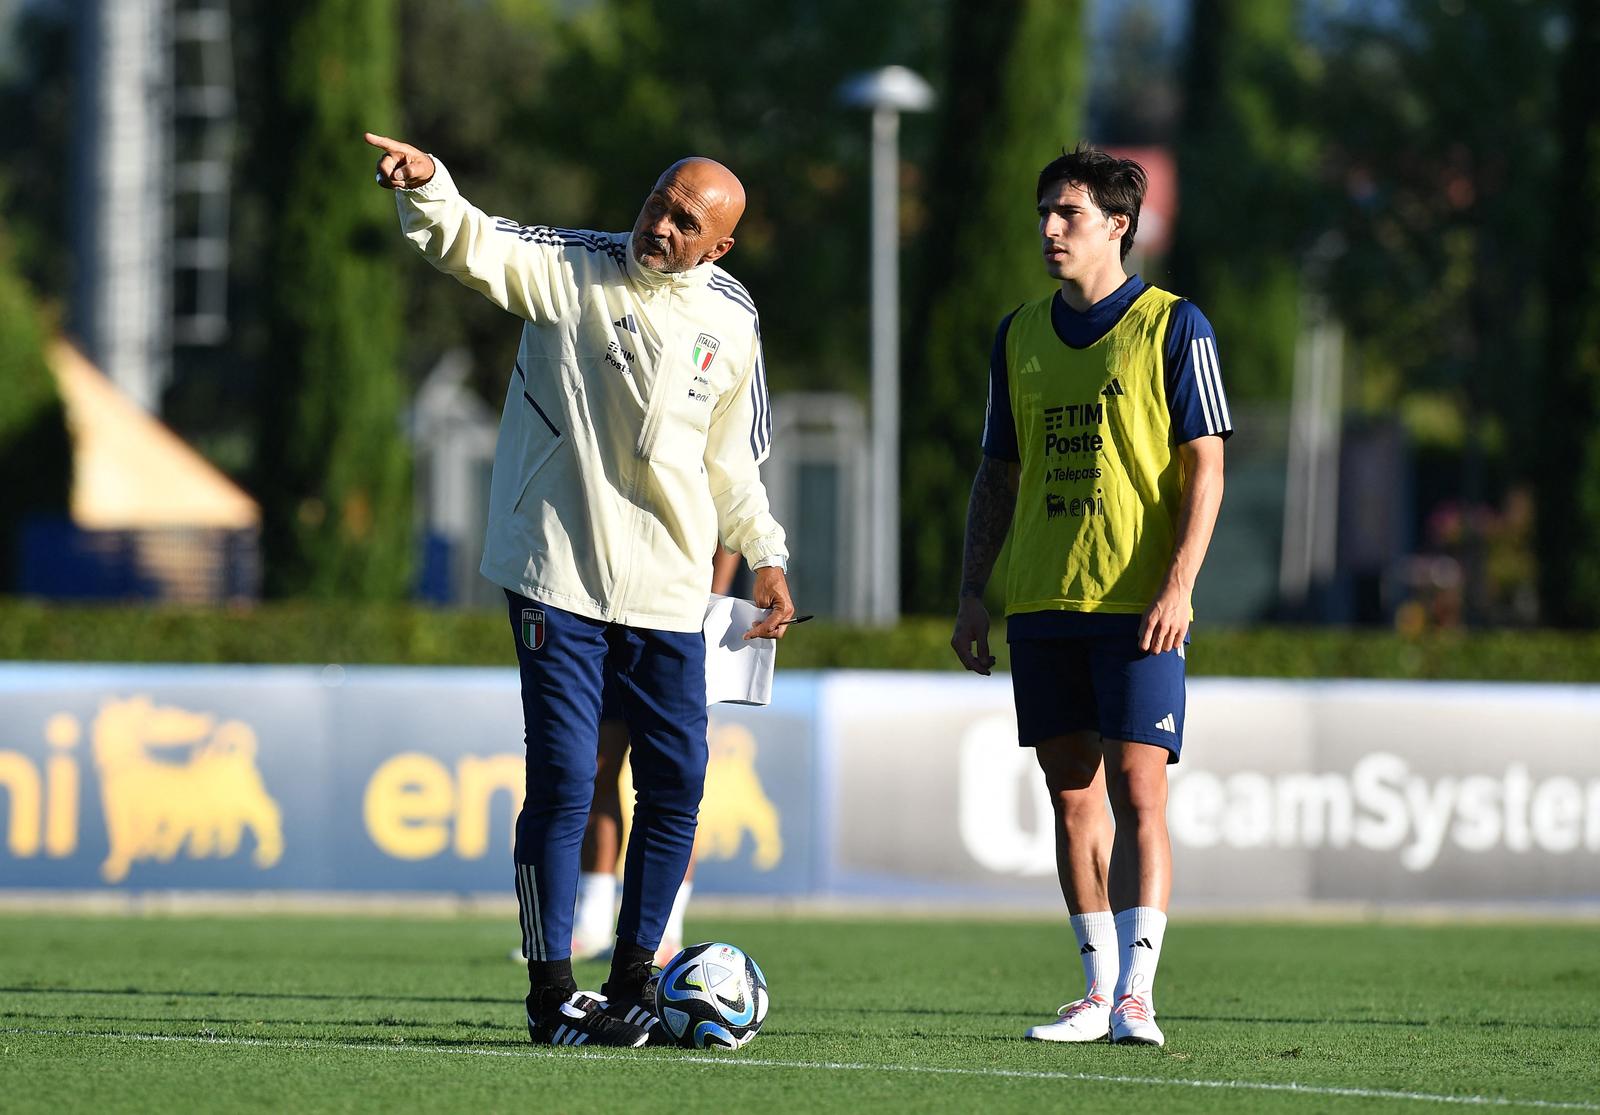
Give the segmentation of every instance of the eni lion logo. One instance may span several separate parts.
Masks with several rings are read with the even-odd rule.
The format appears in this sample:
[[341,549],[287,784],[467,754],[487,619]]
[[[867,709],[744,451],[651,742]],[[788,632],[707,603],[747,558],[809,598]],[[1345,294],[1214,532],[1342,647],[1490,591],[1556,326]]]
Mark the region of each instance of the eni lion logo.
[[255,733],[245,723],[154,703],[145,696],[105,703],[92,726],[93,751],[100,778],[109,851],[100,873],[110,884],[125,880],[134,861],[170,862],[186,844],[190,858],[227,858],[237,853],[245,828],[251,829],[256,844],[253,860],[262,869],[279,861],[283,848],[280,810],[264,785],[255,763],[257,744]]
[[[719,725],[713,722],[708,731],[708,763],[696,837],[696,855],[706,860],[731,860],[737,857],[747,833],[753,842],[751,863],[758,871],[770,871],[780,863],[783,851],[778,811],[766,794],[756,770],[757,741],[750,731],[740,725]],[[623,802],[632,801],[631,763],[623,767],[621,790]],[[630,810],[624,810],[624,826],[631,828]]]
[[732,859],[737,855],[746,832],[754,842],[752,864],[757,870],[768,871],[776,867],[783,855],[778,813],[766,794],[755,769],[757,744],[752,734],[740,725],[718,726],[708,736],[709,756],[704,795],[697,834],[698,849],[706,859]]

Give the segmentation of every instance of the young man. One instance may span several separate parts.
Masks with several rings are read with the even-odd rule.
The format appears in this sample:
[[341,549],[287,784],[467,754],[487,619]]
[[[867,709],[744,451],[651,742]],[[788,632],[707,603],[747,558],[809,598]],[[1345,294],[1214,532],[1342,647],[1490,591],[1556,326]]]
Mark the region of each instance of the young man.
[[1215,522],[1223,489],[1223,442],[1232,429],[1210,325],[1194,305],[1127,275],[1123,264],[1134,240],[1146,179],[1138,164],[1082,146],[1045,166],[1036,185],[1043,263],[1060,290],[1020,307],[1001,321],[993,349],[982,458],[970,496],[961,589],[952,645],[967,670],[989,674],[989,617],[981,598],[1000,548],[1011,534],[1006,610],[1020,745],[1034,747],[1055,811],[1058,873],[1086,975],[1086,994],[1025,1035],[1035,1040],[1162,1045],[1151,993],[1166,922],[1172,859],[1165,821],[1167,764],[1178,761],[1184,726],[1184,661],[1193,589]]
[[[414,146],[368,133],[365,141],[383,151],[376,168],[377,184],[395,191],[403,234],[432,265],[525,319],[506,398],[491,482],[483,574],[504,588],[519,662],[526,734],[526,793],[517,822],[514,859],[530,988],[526,1001],[530,1039],[541,1044],[637,1046],[665,1034],[641,1000],[692,847],[707,761],[703,620],[711,577],[706,557],[720,541],[741,552],[754,571],[753,602],[770,610],[745,637],[780,637],[794,611],[785,579],[786,536],[771,514],[758,469],[769,448],[771,424],[757,316],[749,293],[719,266],[744,208],[744,189],[729,169],[707,158],[683,158],[658,177],[629,234],[567,230],[491,218],[465,201],[440,163]],[[577,991],[570,958],[581,840],[593,797],[603,678],[613,678],[632,741],[636,804],[610,976],[599,997]]]

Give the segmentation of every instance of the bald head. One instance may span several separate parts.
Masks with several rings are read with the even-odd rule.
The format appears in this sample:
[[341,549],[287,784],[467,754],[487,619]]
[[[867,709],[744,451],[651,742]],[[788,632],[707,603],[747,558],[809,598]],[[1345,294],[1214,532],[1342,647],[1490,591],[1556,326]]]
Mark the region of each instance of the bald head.
[[745,208],[745,191],[737,176],[717,161],[701,157],[687,157],[672,164],[663,172],[641,210],[633,232],[632,251],[639,263],[658,271],[679,272],[722,257],[733,245],[733,232]]

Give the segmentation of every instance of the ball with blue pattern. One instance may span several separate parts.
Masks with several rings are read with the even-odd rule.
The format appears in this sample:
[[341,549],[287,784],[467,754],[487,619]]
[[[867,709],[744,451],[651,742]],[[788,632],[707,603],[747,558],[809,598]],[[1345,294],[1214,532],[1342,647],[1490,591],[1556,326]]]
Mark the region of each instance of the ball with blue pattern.
[[655,1012],[678,1045],[688,1048],[735,1050],[751,1042],[766,1018],[769,1002],[767,983],[758,965],[738,947],[722,942],[709,942],[685,947],[662,969],[655,983]]

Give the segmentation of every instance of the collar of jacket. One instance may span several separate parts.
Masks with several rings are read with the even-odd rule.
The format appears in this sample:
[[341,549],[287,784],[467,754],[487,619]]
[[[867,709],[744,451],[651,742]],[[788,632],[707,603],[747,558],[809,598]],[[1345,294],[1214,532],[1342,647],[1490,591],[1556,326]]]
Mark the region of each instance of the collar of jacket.
[[632,233],[626,240],[625,253],[626,270],[631,282],[641,289],[649,291],[681,290],[704,286],[710,277],[714,264],[704,263],[683,272],[663,272],[644,266],[636,259],[632,246]]

